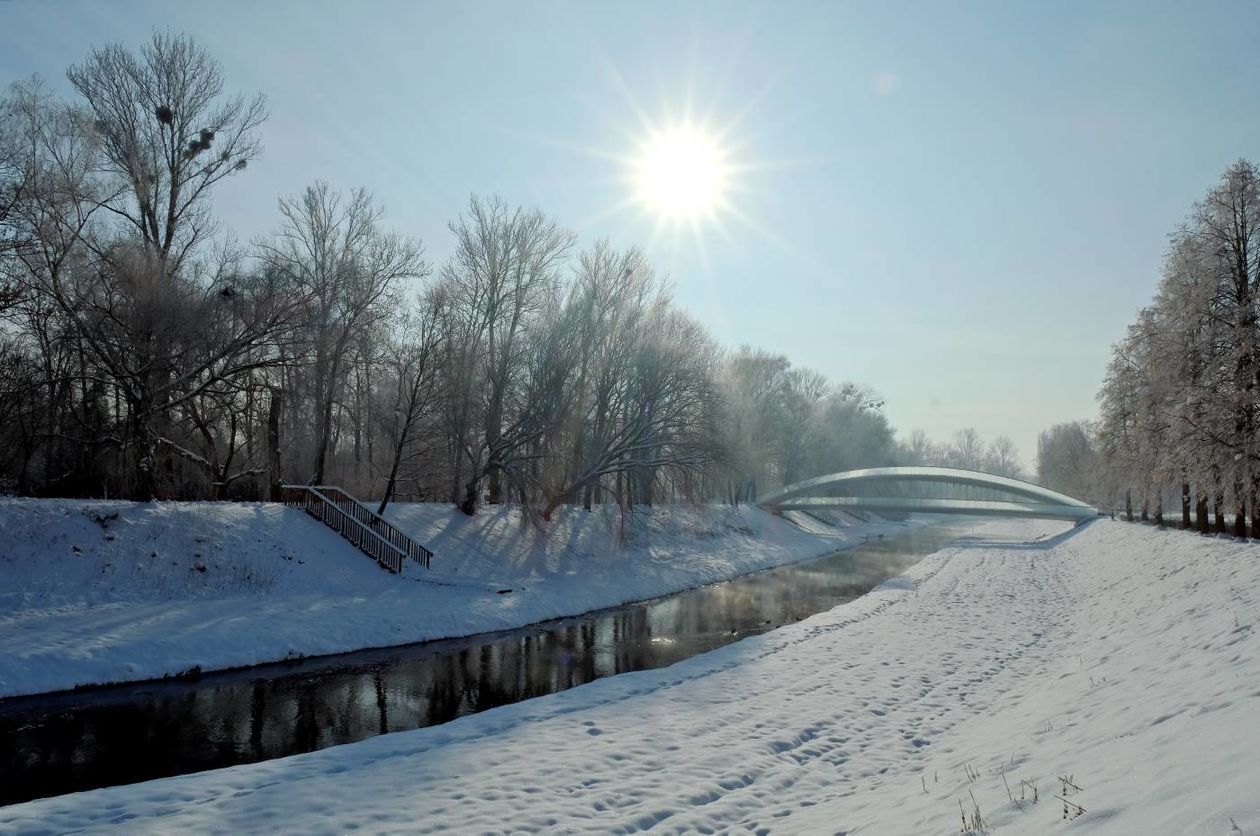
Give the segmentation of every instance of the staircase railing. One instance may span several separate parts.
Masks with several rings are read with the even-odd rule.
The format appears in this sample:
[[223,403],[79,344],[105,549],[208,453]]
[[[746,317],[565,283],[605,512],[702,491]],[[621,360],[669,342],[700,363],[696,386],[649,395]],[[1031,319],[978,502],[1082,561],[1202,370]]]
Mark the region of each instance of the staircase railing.
[[333,486],[285,485],[282,488],[282,501],[288,505],[300,507],[336,531],[387,570],[396,573],[402,571],[403,560],[410,559],[429,569],[433,555],[428,549],[417,543],[382,517],[369,510],[341,488]]

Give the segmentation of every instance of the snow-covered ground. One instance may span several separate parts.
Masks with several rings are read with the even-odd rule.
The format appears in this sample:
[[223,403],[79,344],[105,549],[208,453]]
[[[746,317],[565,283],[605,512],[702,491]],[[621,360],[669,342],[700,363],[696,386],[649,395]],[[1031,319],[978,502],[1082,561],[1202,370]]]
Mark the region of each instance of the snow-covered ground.
[[[1103,520],[1073,531],[1055,523],[995,522],[858,601],[664,669],[622,675],[433,727],[263,763],[0,808],[0,830],[170,832],[219,831],[581,831],[956,833],[977,807],[985,830],[1015,833],[1260,834],[1260,657],[1255,625],[1260,613],[1260,548]],[[1068,800],[1087,811],[1065,822],[1058,775],[1072,779]]]
[[616,511],[564,511],[545,533],[521,524],[517,511],[504,507],[469,518],[445,505],[395,505],[388,515],[437,554],[431,572],[413,565],[401,576],[389,575],[327,528],[298,510],[274,504],[126,502],[0,499],[0,697],[221,668],[498,630],[642,599],[829,552],[876,532],[896,530],[892,523],[831,528],[803,518],[801,528],[754,508],[703,507],[643,510],[624,528]]

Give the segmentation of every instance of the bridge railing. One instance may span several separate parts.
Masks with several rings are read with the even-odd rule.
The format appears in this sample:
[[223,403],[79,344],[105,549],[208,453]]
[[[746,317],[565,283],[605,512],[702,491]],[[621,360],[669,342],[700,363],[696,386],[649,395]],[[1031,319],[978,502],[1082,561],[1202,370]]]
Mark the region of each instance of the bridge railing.
[[898,466],[855,470],[815,477],[784,486],[760,497],[756,502],[763,507],[778,510],[816,510],[826,508],[861,509],[878,513],[883,511],[970,514],[985,516],[1025,516],[1081,520],[1097,516],[1098,510],[1077,499],[1041,486],[1006,477],[954,468],[919,466]]
[[965,499],[833,496],[829,497],[798,497],[764,506],[778,510],[814,511],[821,509],[863,510],[876,512],[927,513],[1009,517],[1031,517],[1077,520],[1094,518],[1101,512],[1089,506]]
[[957,494],[966,491],[980,491],[991,495],[970,497],[977,499],[990,499],[1054,505],[1088,507],[1084,502],[1042,486],[1007,477],[964,469],[929,466],[896,466],[853,470],[805,479],[770,492],[757,499],[757,504],[778,506],[798,497],[816,496],[823,492],[839,491],[843,496],[872,491],[878,497],[885,490],[899,494],[917,492],[930,486],[953,493],[939,498],[963,498]]

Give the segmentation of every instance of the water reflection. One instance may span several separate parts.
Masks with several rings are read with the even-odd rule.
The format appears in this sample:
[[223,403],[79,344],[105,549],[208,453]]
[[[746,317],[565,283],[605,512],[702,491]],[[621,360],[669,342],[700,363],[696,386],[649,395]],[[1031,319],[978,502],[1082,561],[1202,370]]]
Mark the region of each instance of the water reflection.
[[0,700],[0,802],[4,803],[280,757],[392,732],[443,723],[464,715],[558,691],[618,673],[660,667],[816,613],[856,597],[959,536],[966,524],[955,523],[866,544],[820,560],[778,569],[644,603],[502,633],[208,676],[196,683],[162,683],[108,688],[61,696]]

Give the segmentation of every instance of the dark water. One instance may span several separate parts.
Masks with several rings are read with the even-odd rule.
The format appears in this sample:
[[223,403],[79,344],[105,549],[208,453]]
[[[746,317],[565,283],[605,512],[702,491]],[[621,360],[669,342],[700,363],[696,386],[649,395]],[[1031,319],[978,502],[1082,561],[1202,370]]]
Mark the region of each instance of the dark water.
[[605,676],[663,666],[809,616],[859,596],[955,539],[967,526],[958,522],[862,544],[831,556],[645,602],[505,632],[210,675],[198,681],[115,686],[61,695],[0,700],[0,804],[282,757],[388,733],[443,723],[464,715],[577,686]]

